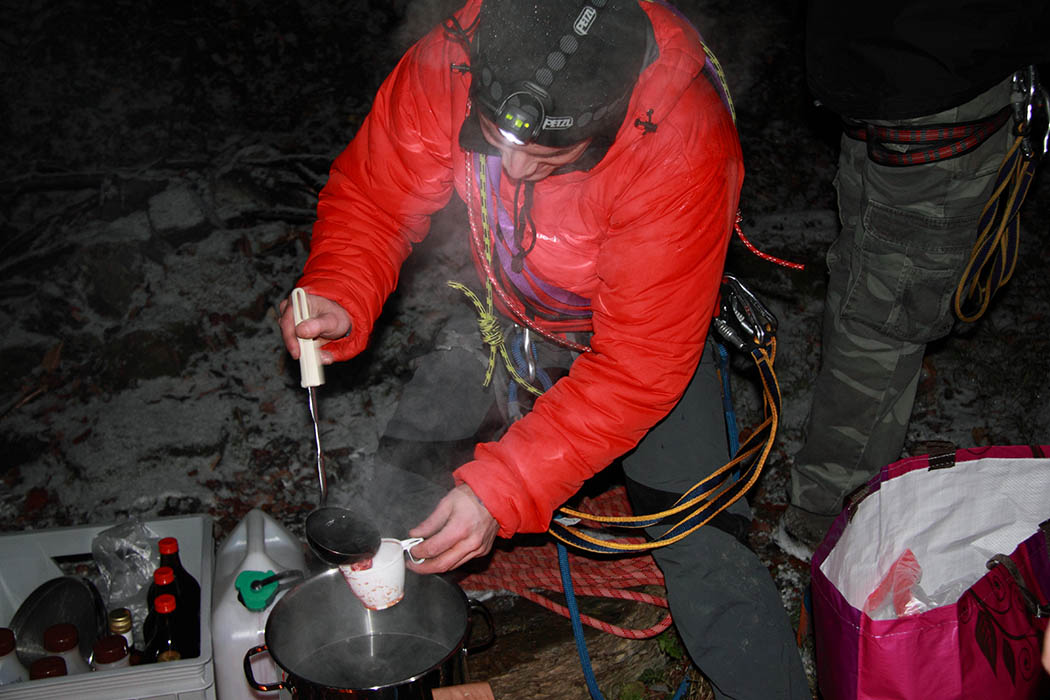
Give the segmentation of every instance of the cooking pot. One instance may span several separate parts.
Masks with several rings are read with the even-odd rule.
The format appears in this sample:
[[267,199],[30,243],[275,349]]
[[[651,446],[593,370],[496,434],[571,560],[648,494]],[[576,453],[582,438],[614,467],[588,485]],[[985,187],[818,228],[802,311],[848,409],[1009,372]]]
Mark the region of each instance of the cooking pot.
[[[431,700],[431,689],[466,682],[466,654],[490,643],[495,632],[491,617],[484,605],[466,598],[459,586],[443,577],[407,571],[403,601],[382,611],[369,610],[356,598],[338,569],[331,569],[299,584],[276,603],[269,615],[265,629],[265,644],[248,650],[243,663],[248,685],[261,692],[289,690],[295,698],[365,698],[372,700]],[[285,674],[285,679],[261,683],[253,677],[252,658],[266,651]],[[482,614],[489,629],[488,639],[469,645],[472,611]]]

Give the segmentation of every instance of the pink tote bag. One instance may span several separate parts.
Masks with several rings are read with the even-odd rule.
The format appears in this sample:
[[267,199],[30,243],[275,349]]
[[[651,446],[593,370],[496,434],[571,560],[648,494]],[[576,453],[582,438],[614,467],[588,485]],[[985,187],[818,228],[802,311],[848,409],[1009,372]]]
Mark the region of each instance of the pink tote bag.
[[811,561],[811,583],[818,686],[824,700],[956,700],[960,699],[995,700],[1050,698],[1050,680],[1040,663],[1041,645],[1050,605],[1050,447],[1008,446],[961,450],[904,459],[887,466],[861,490],[839,516]]

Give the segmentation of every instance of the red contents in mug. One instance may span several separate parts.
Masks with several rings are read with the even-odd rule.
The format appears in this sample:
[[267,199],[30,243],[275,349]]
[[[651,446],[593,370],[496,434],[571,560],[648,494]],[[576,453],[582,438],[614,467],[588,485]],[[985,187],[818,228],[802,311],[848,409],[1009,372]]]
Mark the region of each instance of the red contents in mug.
[[351,564],[349,567],[351,571],[363,571],[368,570],[372,568],[373,563],[371,558],[367,558]]

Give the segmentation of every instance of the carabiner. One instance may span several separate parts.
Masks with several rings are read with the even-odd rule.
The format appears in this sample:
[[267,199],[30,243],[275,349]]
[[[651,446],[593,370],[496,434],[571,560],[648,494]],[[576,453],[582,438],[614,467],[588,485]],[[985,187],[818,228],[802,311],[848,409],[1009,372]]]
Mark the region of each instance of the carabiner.
[[768,345],[772,340],[777,327],[777,318],[738,278],[726,272],[722,281],[719,313],[713,321],[714,327],[723,338],[739,350],[747,352],[754,348]]
[[536,359],[533,348],[530,329],[526,327],[523,330],[523,348],[527,369],[527,377],[529,382],[534,384],[536,379]]
[[[1045,88],[1039,82],[1037,69],[1033,64],[1014,73],[1012,80],[1013,93],[1012,98],[1015,125],[1022,140],[1021,147],[1024,158],[1029,160],[1047,153],[1050,146],[1050,120],[1047,113],[1050,108],[1050,96]],[[1032,132],[1038,118],[1042,120],[1041,134]],[[1033,146],[1033,135],[1041,147],[1038,154]]]

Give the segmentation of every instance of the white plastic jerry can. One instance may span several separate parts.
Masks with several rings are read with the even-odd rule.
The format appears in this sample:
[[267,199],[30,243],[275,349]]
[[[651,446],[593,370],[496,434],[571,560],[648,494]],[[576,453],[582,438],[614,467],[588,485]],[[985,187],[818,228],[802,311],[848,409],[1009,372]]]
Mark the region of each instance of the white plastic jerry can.
[[[255,611],[251,610],[238,597],[237,578],[244,572],[279,573],[291,570],[305,571],[305,557],[301,543],[273,518],[259,509],[250,510],[218,549],[215,561],[212,610],[212,630],[216,687],[219,700],[274,700],[274,694],[257,692],[247,684],[244,671],[244,657],[251,648],[265,643],[264,635],[267,618],[274,602],[284,594],[282,589],[263,607],[255,600]],[[252,660],[253,677],[262,684],[280,680],[280,671],[267,654],[258,654]]]

